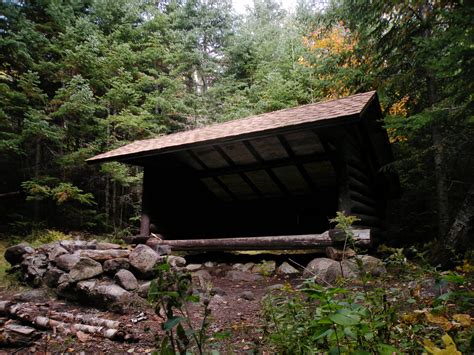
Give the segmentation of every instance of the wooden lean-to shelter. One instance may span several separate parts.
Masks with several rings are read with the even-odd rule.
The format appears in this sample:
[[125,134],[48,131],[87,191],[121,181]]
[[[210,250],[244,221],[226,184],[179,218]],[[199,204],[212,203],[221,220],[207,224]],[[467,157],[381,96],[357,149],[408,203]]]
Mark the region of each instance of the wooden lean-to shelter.
[[383,232],[386,200],[398,194],[399,186],[397,175],[383,168],[393,160],[387,134],[380,122],[382,115],[376,92],[372,91],[334,100],[300,106],[135,142],[88,159],[89,163],[115,161],[144,167],[142,210],[140,233],[145,236],[150,235],[150,228],[173,246],[185,248],[219,249],[232,248],[287,249],[309,246],[305,238],[316,237],[324,244],[328,244],[329,219],[339,211],[358,216],[357,228],[370,229],[373,236]]

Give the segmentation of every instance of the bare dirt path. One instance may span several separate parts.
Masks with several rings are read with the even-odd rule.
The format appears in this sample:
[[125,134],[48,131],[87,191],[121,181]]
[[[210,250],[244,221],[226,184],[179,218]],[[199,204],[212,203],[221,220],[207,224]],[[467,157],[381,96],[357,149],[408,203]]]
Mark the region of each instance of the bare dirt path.
[[[29,302],[49,308],[54,311],[88,315],[92,315],[96,317],[120,321],[139,337],[137,342],[124,342],[114,341],[97,336],[86,334],[79,337],[74,335],[65,336],[51,331],[44,331],[38,340],[26,347],[2,349],[1,353],[15,354],[38,353],[106,353],[149,353],[156,349],[157,340],[161,340],[163,333],[161,327],[162,319],[157,316],[151,306],[141,305],[127,310],[122,315],[106,311],[101,311],[64,300],[59,300],[45,290],[36,289],[19,292],[11,289],[1,289],[0,294],[0,300],[10,300],[16,302]],[[210,301],[211,314],[209,332],[210,337],[209,350],[217,349],[224,353],[247,353],[261,348],[262,335],[261,301],[270,286],[283,283],[287,281],[296,282],[287,278],[277,276],[265,277],[261,280],[248,282],[244,281],[234,281],[221,276],[213,275],[211,283],[218,292]],[[201,307],[193,304],[190,308],[193,323],[198,325],[202,318]],[[213,333],[224,333],[228,336],[222,340],[213,339]],[[147,318],[134,324],[133,319],[140,316]],[[8,321],[3,318],[2,322]]]

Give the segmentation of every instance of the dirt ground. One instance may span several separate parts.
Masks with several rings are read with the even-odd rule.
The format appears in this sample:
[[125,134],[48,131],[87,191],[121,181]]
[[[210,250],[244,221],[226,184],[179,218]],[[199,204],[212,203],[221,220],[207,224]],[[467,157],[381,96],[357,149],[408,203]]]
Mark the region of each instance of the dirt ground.
[[[17,354],[35,353],[39,354],[50,353],[92,353],[96,354],[105,353],[150,353],[156,349],[156,344],[161,341],[163,333],[161,329],[162,319],[157,316],[152,308],[144,302],[131,309],[127,309],[123,315],[107,311],[101,311],[64,300],[55,298],[52,294],[44,290],[26,289],[20,292],[16,290],[2,288],[0,292],[0,299],[21,302],[28,301],[60,312],[79,313],[119,321],[126,325],[139,339],[137,342],[126,342],[114,341],[97,336],[87,335],[81,339],[72,335],[66,336],[48,331],[44,331],[41,337],[28,347],[4,349],[0,353]],[[214,274],[212,280],[213,288],[219,290],[218,295],[211,298],[210,306],[211,310],[209,333],[208,350],[216,349],[223,353],[252,353],[257,350],[262,351],[262,338],[261,300],[271,285],[288,283],[297,284],[299,279],[279,276],[264,277],[261,281],[248,282],[242,281],[236,282],[219,275]],[[202,319],[202,305],[195,304],[190,307],[191,317],[193,324],[199,324]],[[142,313],[147,319],[135,323],[131,321]],[[215,333],[226,333],[227,337],[223,339],[213,339]],[[251,291],[251,297],[241,297],[245,291]]]

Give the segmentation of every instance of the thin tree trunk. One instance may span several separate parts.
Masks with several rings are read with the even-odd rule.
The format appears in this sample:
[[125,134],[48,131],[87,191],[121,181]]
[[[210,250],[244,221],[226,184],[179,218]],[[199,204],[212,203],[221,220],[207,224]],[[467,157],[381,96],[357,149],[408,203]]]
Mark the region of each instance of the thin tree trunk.
[[[40,175],[41,157],[41,139],[37,137],[35,147],[35,155],[34,176],[37,181],[38,180]],[[37,221],[39,220],[39,212],[40,210],[39,205],[39,201],[35,199],[34,206],[34,220]]]
[[441,265],[444,267],[452,266],[455,253],[459,253],[465,251],[470,250],[473,242],[474,226],[474,183],[473,183],[467,193],[450,229],[444,238],[438,241],[433,251],[430,262],[435,265]]
[[116,182],[117,181],[113,180],[112,185],[112,220],[113,224],[114,232],[116,231],[117,210],[116,201],[117,196],[116,189]]
[[[448,186],[447,182],[448,178],[447,171],[445,164],[445,150],[440,125],[438,122],[434,122],[432,128],[432,141],[433,147],[434,173],[436,182],[437,204],[438,228],[438,238],[443,238],[447,232],[449,220],[449,207]],[[435,79],[427,69],[425,72],[428,92],[428,107],[431,108],[439,101],[437,85]],[[424,37],[427,39],[432,37],[431,20],[430,16],[433,16],[433,8],[431,4],[427,3],[420,14],[425,23]]]
[[105,177],[106,181],[105,190],[105,213],[106,223],[107,227],[109,225],[110,207],[110,181],[109,176],[106,175]]
[[447,174],[446,167],[444,163],[444,159],[445,151],[440,130],[437,124],[434,124],[432,131],[432,140],[434,148],[434,169],[436,182],[437,200],[438,230],[438,236],[441,238],[445,236],[447,232],[449,220],[449,200],[448,193]]

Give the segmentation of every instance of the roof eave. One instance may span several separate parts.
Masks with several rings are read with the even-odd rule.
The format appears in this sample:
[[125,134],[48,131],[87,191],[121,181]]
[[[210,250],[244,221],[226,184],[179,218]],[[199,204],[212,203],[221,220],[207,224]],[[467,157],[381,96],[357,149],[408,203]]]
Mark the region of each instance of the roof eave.
[[193,148],[233,142],[285,133],[287,133],[304,128],[310,129],[331,127],[348,123],[354,123],[360,121],[363,113],[377,95],[373,95],[363,108],[360,113],[338,117],[318,120],[319,121],[308,122],[255,132],[240,134],[213,139],[167,147],[158,149],[120,155],[110,157],[100,158],[93,157],[86,160],[87,164],[96,164],[114,161],[136,165],[131,160],[138,158],[146,158],[164,154],[187,150]]

